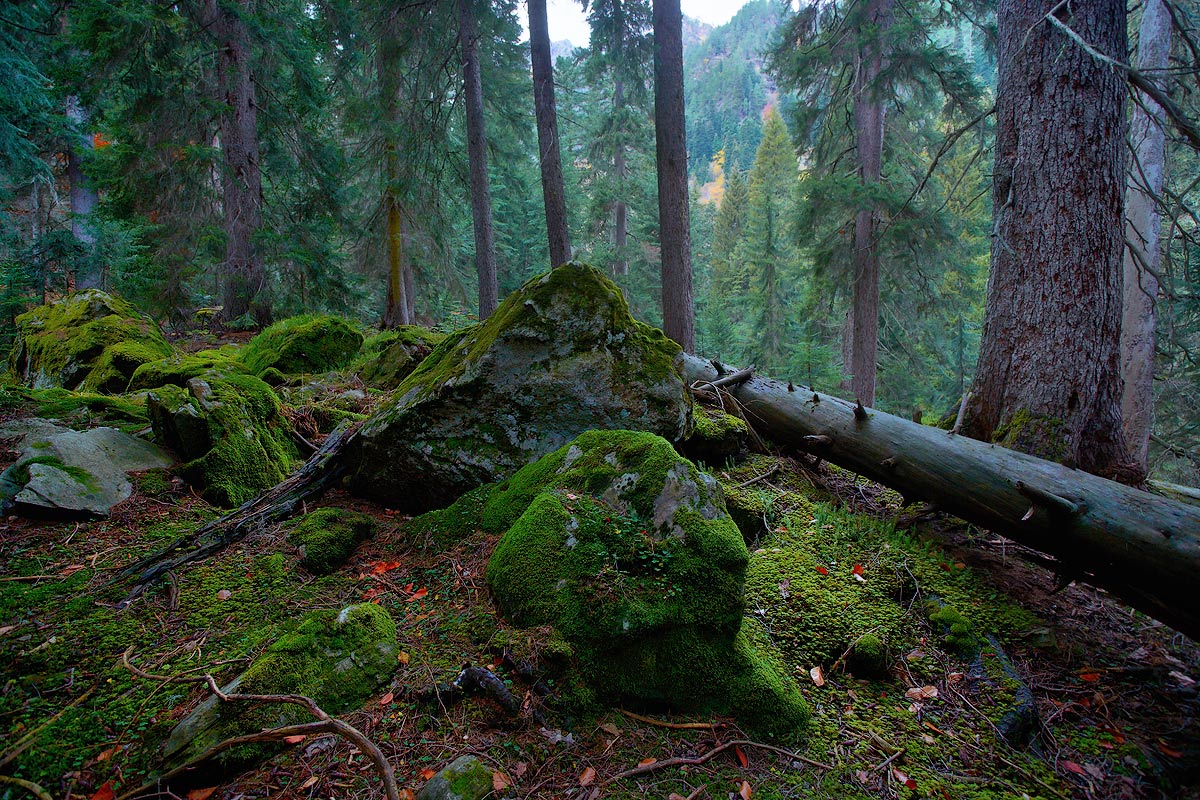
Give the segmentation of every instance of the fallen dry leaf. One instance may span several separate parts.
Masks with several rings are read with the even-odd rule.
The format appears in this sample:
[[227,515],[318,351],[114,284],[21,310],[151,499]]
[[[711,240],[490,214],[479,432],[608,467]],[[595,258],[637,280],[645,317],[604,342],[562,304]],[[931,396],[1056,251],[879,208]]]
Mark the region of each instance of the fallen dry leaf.
[[421,769],[420,776],[423,780],[428,781],[437,774],[435,770],[429,768]]
[[648,757],[639,761],[638,764],[639,767],[657,763],[658,759],[652,757]]
[[302,790],[309,788],[316,784],[321,777],[317,775],[313,775],[308,778],[299,788]]
[[116,745],[105,750],[98,754],[95,759],[96,762],[102,762],[107,760],[118,753],[121,749],[119,745]]
[[303,741],[307,737],[303,734],[296,734],[298,735],[287,736],[283,738],[283,741],[288,744],[297,744]]
[[217,598],[223,601],[228,600],[232,596],[232,592],[227,589],[222,589],[217,592]]
[[929,685],[919,687],[915,687],[908,689],[905,693],[905,697],[912,700],[920,701],[938,697],[938,690],[935,686]]
[[17,628],[17,625],[9,625],[5,626],[0,626],[0,635],[3,635]]
[[1077,763],[1069,760],[1063,760],[1058,763],[1066,770],[1085,777],[1087,774],[1085,770]]
[[855,564],[852,568],[851,572],[853,575],[862,576],[864,573],[864,567],[860,564]]
[[1079,678],[1084,681],[1094,683],[1099,681],[1100,677],[1100,673],[1095,670],[1084,670],[1079,673]]
[[668,795],[667,800],[687,800],[689,799],[677,793],[673,792]]
[[394,693],[389,691],[379,699],[379,706],[385,706],[389,704],[393,701],[394,697]]
[[596,775],[595,769],[589,766],[583,770],[578,779],[579,785],[585,787],[590,785],[595,781]]
[[620,736],[620,729],[612,723],[604,723],[599,726],[601,730],[602,730],[612,736]]
[[828,575],[828,570],[825,568],[817,565],[816,570],[817,572],[822,575]]
[[409,663],[410,658],[409,654],[405,651],[401,651],[398,655],[397,659],[399,663],[406,665]]
[[493,771],[492,776],[492,783],[494,791],[499,792],[507,788],[511,785],[511,782],[507,776],[501,771]]
[[1171,758],[1182,758],[1184,752],[1173,748],[1160,738],[1157,743],[1157,746],[1160,751]]
[[415,793],[410,789],[407,788],[399,790],[399,800],[415,800]]
[[915,780],[914,780],[898,769],[893,767],[891,770],[892,776],[899,782],[907,788],[914,790],[918,787]]
[[111,782],[105,782],[90,798],[90,800],[114,800],[115,796],[112,787]]
[[822,668],[818,665],[810,669],[809,673],[813,682],[817,686],[824,686],[825,681]]
[[427,587],[422,587],[413,592],[412,594],[407,600],[407,602],[412,602],[423,599],[428,593]]
[[[206,800],[219,788],[214,786],[215,787],[200,788],[192,789],[186,793],[186,800]],[[315,777],[312,782],[315,782]]]
[[752,793],[751,787],[748,782],[742,781],[739,787],[738,796],[743,800],[750,800]]
[[735,756],[740,766],[744,769],[748,767],[748,758],[746,754],[740,746],[735,745],[734,750]]
[[517,762],[513,767],[512,772],[516,779],[521,779],[526,773],[528,769],[528,764],[525,762]]

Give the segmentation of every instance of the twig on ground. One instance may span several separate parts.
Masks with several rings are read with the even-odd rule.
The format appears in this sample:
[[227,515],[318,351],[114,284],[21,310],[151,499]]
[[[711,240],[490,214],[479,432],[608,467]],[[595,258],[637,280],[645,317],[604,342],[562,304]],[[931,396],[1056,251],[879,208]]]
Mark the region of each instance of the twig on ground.
[[675,723],[659,720],[641,715],[622,709],[617,709],[619,713],[637,721],[654,726],[671,729],[684,730],[713,730],[724,726],[724,723],[705,723],[701,722],[685,723]]
[[736,746],[746,746],[769,750],[808,765],[825,770],[834,770],[833,766],[810,759],[780,747],[748,740],[732,740],[715,747],[702,755],[694,757],[674,757],[642,765],[616,774],[605,781],[606,784],[619,780],[644,774],[667,768],[683,766],[700,766],[725,751]]
[[43,788],[39,785],[30,781],[6,775],[0,774],[0,784],[9,784],[17,786],[24,789],[39,798],[39,800],[53,800],[52,796]]

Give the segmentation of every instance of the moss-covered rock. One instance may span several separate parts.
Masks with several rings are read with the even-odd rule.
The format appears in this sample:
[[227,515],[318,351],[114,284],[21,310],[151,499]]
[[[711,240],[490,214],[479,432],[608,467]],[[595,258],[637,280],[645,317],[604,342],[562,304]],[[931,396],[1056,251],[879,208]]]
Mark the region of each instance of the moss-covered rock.
[[417,794],[417,800],[479,800],[492,795],[494,787],[492,770],[486,766],[475,756],[468,755],[460,757],[433,776]]
[[58,387],[92,392],[119,393],[125,390],[134,371],[142,364],[169,356],[172,350],[155,323],[126,301],[98,290],[85,290],[34,309],[16,318],[17,335],[9,361],[10,367],[23,383],[34,388]]
[[178,354],[142,364],[133,373],[128,386],[128,391],[133,392],[160,387],[166,385],[185,386],[189,380],[214,369],[232,373],[248,374],[248,370],[230,354],[215,350],[208,350],[193,354]]
[[[336,715],[361,706],[390,676],[396,665],[397,644],[395,623],[384,608],[370,603],[346,607],[341,610],[318,610],[305,615],[294,632],[277,639],[240,675],[222,689],[227,693],[258,694],[297,694],[313,698],[325,712]],[[312,721],[308,710],[289,704],[220,703],[215,696],[208,698],[171,730],[162,750],[168,765],[181,763],[229,737],[267,728]],[[235,748],[216,757],[228,765],[243,765],[270,753],[262,746]]]
[[448,336],[396,390],[391,401],[366,422],[355,440],[357,468],[350,481],[353,491],[415,512],[441,507],[472,488],[500,478],[571,441],[579,432],[596,429],[633,429],[650,431],[675,441],[686,435],[690,422],[690,404],[673,360],[680,350],[659,331],[634,320],[620,291],[598,269],[570,262],[532,280],[512,295],[483,323]]
[[252,374],[260,375],[271,367],[285,374],[324,372],[348,366],[363,344],[363,335],[342,318],[326,315],[304,315],[283,320],[268,327],[248,342],[241,354],[241,361]]
[[360,357],[353,366],[365,385],[386,390],[395,389],[432,351],[444,339],[446,335],[419,326],[407,325],[368,338],[364,343]]
[[[718,484],[676,453],[668,441],[652,434],[624,431],[593,431],[522,469],[491,492],[480,519],[487,530],[504,531],[487,565],[487,580],[502,614],[520,627],[551,625],[572,645],[585,680],[604,698],[740,714],[750,726],[782,732],[800,725],[808,712],[797,691],[742,634],[742,583],[748,555],[739,531],[725,512]],[[773,714],[756,716],[758,711],[770,707]]]
[[183,478],[201,490],[202,496],[210,502],[225,507],[236,506],[281,481],[288,473],[297,454],[277,397],[269,386],[253,376],[211,371],[187,381],[186,388],[168,384],[151,391],[147,398],[148,411],[157,440],[176,452],[184,463],[176,469]]
[[721,410],[695,405],[693,409],[694,430],[679,446],[680,452],[693,461],[716,467],[722,466],[731,460],[739,460],[748,450],[750,431],[745,421]]
[[289,540],[301,549],[301,565],[314,575],[325,575],[336,571],[350,556],[358,545],[374,534],[376,524],[374,519],[367,515],[329,506],[304,515],[289,534]]

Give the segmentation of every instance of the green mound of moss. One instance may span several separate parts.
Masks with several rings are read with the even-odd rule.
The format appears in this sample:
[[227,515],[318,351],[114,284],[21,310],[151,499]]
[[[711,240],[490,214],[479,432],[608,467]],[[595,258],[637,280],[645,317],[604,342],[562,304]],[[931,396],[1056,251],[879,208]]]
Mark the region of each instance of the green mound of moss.
[[[493,490],[481,513],[483,528],[503,533],[487,565],[487,580],[502,614],[520,627],[551,625],[573,646],[582,677],[602,698],[738,714],[748,726],[780,734],[795,731],[807,717],[807,706],[774,662],[752,647],[742,632],[742,585],[748,556],[740,533],[725,512],[718,484],[676,453],[668,441],[652,434],[624,431],[593,431],[521,470]],[[768,706],[772,714],[757,714]]]
[[679,451],[693,461],[713,466],[720,466],[744,456],[747,451],[750,433],[748,425],[742,419],[715,408],[706,408],[697,404],[693,408],[694,430],[679,446]]
[[214,368],[225,372],[248,373],[247,369],[230,354],[215,350],[208,350],[193,354],[178,354],[142,364],[133,373],[128,386],[128,391],[132,392],[155,388],[167,385],[185,386],[190,379],[200,376]]
[[341,567],[352,554],[357,546],[374,534],[376,523],[370,516],[337,508],[329,507],[320,509],[303,516],[289,534],[289,540],[302,550],[301,565],[314,575],[327,575]]
[[419,326],[407,325],[368,338],[364,343],[359,357],[352,367],[366,385],[385,390],[395,389],[421,362],[444,339],[446,335]]
[[272,368],[283,374],[325,372],[340,369],[349,364],[364,343],[362,334],[342,318],[326,315],[301,315],[275,323],[250,340],[242,350],[240,360],[252,374],[259,375]]
[[33,388],[60,388],[110,394],[124,392],[132,375],[140,365],[170,356],[172,350],[155,323],[125,300],[98,290],[84,290],[31,310],[15,318],[17,334],[9,360],[10,368],[22,383]]
[[297,455],[278,398],[268,385],[253,376],[211,371],[187,382],[186,388],[168,384],[151,391],[147,397],[149,416],[158,441],[176,452],[183,462],[177,469],[178,474],[200,490],[205,500],[224,507],[236,506],[278,483],[288,474]]
[[[276,640],[240,675],[224,688],[224,692],[247,694],[295,694],[311,697],[325,712],[336,715],[361,706],[390,676],[396,665],[397,627],[386,610],[369,602],[336,610],[317,610],[305,615],[295,631]],[[301,706],[277,704],[221,703],[213,696],[202,703],[173,729],[162,748],[168,763],[180,763],[199,754],[224,739],[266,728],[310,722],[311,714]],[[230,765],[256,760],[269,752],[261,747],[240,747],[227,751],[216,758]]]

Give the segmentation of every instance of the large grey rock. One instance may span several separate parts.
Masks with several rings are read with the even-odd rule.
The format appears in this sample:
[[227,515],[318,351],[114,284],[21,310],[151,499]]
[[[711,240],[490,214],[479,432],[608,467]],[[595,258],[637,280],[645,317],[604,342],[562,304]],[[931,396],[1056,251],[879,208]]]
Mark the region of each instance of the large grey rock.
[[431,778],[417,794],[417,800],[480,800],[492,794],[494,788],[492,773],[476,756],[465,755],[458,758]]
[[357,467],[350,484],[354,492],[412,512],[443,507],[472,488],[502,478],[592,429],[627,429],[653,432],[673,442],[685,436],[690,425],[690,401],[673,362],[680,349],[658,330],[632,319],[620,290],[596,268],[571,262],[531,281],[509,297],[485,322],[447,337],[396,390],[388,403],[363,425],[349,456]]
[[102,427],[81,432],[59,426],[46,420],[33,419],[12,422],[0,427],[0,438],[21,437],[21,457],[0,475],[0,498],[19,512],[74,517],[107,516],[112,507],[130,496],[132,487],[125,473],[170,465],[171,460],[159,447],[113,428]]

